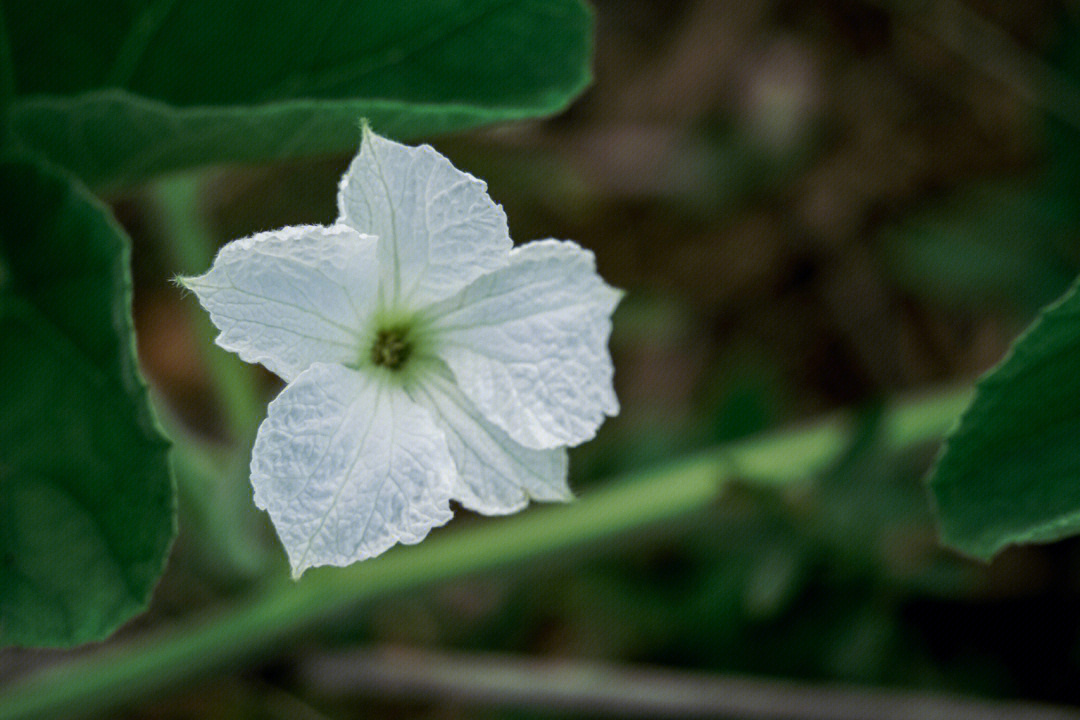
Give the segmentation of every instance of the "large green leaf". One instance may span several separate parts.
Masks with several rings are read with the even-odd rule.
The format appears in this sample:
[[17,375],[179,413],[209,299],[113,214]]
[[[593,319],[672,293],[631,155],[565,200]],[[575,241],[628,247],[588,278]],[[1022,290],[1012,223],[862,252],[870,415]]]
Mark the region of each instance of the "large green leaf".
[[103,638],[122,622],[143,609],[161,570],[174,533],[174,492],[166,462],[167,445],[151,414],[145,386],[137,371],[131,319],[127,240],[107,211],[80,186],[59,173],[28,162],[0,162],[0,195],[14,211],[0,214],[0,333],[6,349],[0,356],[0,586],[0,645],[69,645]]
[[976,397],[949,438],[930,481],[945,541],[964,552],[986,559],[1008,544],[1049,541],[1080,533],[1080,285],[1075,285],[1068,293],[1043,311],[1039,318],[1017,341],[1006,358],[978,382]]
[[359,119],[366,116],[379,133],[401,137],[442,132],[496,121],[550,114],[564,107],[589,81],[592,18],[581,0],[328,0],[114,0],[95,2],[3,0],[13,59],[16,96],[10,123],[17,143],[71,169],[92,186],[131,183],[155,174],[203,163],[284,158],[351,149],[359,143]]

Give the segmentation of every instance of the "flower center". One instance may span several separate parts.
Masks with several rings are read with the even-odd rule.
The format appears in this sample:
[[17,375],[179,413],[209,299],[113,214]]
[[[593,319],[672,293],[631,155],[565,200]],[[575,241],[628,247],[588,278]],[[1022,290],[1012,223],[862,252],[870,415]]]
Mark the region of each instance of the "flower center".
[[378,331],[371,350],[371,358],[373,363],[394,370],[400,369],[408,359],[412,351],[412,344],[407,340],[408,330],[404,328],[391,328]]

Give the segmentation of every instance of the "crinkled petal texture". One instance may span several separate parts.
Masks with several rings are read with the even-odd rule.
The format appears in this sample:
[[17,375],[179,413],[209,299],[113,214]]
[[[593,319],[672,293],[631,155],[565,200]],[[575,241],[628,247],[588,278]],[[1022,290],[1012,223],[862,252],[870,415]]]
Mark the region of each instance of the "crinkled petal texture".
[[223,348],[235,352],[246,362],[260,363],[289,382],[315,362],[355,364],[359,356],[364,322],[372,315],[377,297],[376,240],[340,223],[334,226],[299,226],[261,233],[231,242],[222,248],[209,271],[201,276],[182,279],[181,283],[195,293],[220,332],[216,342]]
[[511,244],[504,211],[488,197],[486,183],[458,169],[429,146],[410,147],[381,138],[365,127],[360,151],[341,181],[338,197],[340,219],[360,232],[378,236],[378,259],[383,307],[410,313],[454,294],[482,275],[506,265]]
[[360,152],[339,184],[339,217],[336,225],[291,227],[234,241],[221,250],[207,274],[182,280],[198,297],[220,332],[216,342],[245,360],[263,364],[289,383],[270,406],[255,442],[250,470],[257,505],[269,512],[297,576],[316,565],[345,565],[381,554],[396,543],[414,543],[451,518],[450,499],[487,515],[517,512],[532,500],[570,500],[566,448],[591,439],[604,418],[618,413],[608,344],[612,313],[622,295],[597,276],[593,255],[572,242],[545,240],[512,249],[504,212],[488,196],[485,183],[457,169],[429,146],[409,147],[378,137],[365,127]]
[[268,511],[288,554],[295,577],[309,567],[319,565],[343,566],[378,555],[397,543],[419,543],[432,528],[450,520],[449,500],[456,472],[443,432],[436,426],[430,413],[411,400],[400,386],[338,365],[316,363],[295,378],[269,406],[268,416],[259,429],[253,451],[251,473],[256,505]]
[[592,253],[569,241],[543,240],[514,248],[508,266],[482,277],[456,296],[425,311],[435,341],[436,353],[448,364],[461,390],[483,417],[506,432],[514,441],[529,448],[542,449],[577,445],[593,437],[606,416],[617,415],[619,408],[613,387],[613,366],[607,345],[611,330],[611,314],[622,295],[598,277]]
[[511,439],[502,429],[485,419],[454,383],[447,368],[440,363],[432,363],[409,387],[409,395],[419,404],[430,410],[438,426],[443,430],[458,473],[452,497],[471,510],[490,515],[516,512],[526,506],[531,499],[546,501],[566,501],[573,498],[567,482],[568,461],[565,448],[538,450],[525,447]]

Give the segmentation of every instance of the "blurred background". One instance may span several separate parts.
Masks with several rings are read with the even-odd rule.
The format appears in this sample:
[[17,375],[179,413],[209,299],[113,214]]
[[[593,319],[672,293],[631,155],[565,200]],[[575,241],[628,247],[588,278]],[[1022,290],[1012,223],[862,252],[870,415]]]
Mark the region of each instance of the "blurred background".
[[[908,391],[968,381],[995,363],[1038,308],[1061,293],[1080,270],[1080,7],[1073,2],[826,0],[598,0],[593,87],[561,116],[429,140],[458,166],[487,181],[492,197],[505,206],[516,242],[550,236],[573,239],[596,252],[601,275],[629,293],[616,315],[612,347],[622,413],[571,455],[571,485],[582,496],[616,475],[841,407],[863,408],[860,433],[842,462],[811,484],[786,493],[738,486],[703,513],[555,558],[362,606],[275,654],[126,712],[130,718],[542,717],[548,710],[479,709],[466,700],[389,699],[313,677],[312,668],[343,663],[341,651],[392,646],[521,655],[556,665],[566,658],[1080,704],[1080,543],[1009,550],[985,566],[940,549],[923,481],[937,448],[888,454],[877,439],[878,402]],[[170,199],[153,187],[110,199],[134,240],[135,312],[143,370],[176,418],[205,440],[225,442],[227,432],[209,384],[207,339],[194,302],[170,282],[176,272],[201,270],[162,252]],[[350,158],[344,155],[297,163],[214,169],[194,186],[207,230],[218,243],[260,230],[335,219],[335,186]],[[242,597],[263,565],[284,562],[270,528],[251,506],[242,466],[229,481],[234,525],[255,528],[262,542],[224,554],[189,511],[150,612],[124,629],[117,638]],[[0,657],[0,671],[10,676],[52,660],[50,651],[9,651]],[[281,388],[273,376],[250,366],[242,371],[266,400]],[[479,520],[459,508],[448,534]]]

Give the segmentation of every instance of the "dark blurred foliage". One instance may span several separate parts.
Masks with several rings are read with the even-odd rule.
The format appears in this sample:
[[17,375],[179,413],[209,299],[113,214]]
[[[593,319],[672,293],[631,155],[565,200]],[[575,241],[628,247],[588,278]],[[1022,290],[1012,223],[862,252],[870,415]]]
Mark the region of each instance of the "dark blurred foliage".
[[[1080,547],[1075,543],[1010,551],[984,567],[941,551],[921,482],[935,448],[894,457],[877,442],[876,400],[904,390],[971,377],[993,364],[1038,306],[1062,291],[1080,267],[1080,118],[1053,113],[1070,99],[1045,97],[1047,87],[1080,93],[1080,12],[1072,3],[965,0],[964,9],[1007,40],[1005,54],[990,57],[967,25],[940,26],[915,3],[828,1],[597,1],[596,85],[561,117],[432,140],[459,166],[485,179],[507,211],[514,239],[569,237],[594,250],[603,276],[630,292],[617,314],[612,344],[623,413],[572,455],[572,484],[581,493],[611,476],[836,407],[864,406],[863,430],[844,461],[813,484],[778,493],[738,486],[707,512],[542,563],[369,605],[301,641],[278,658],[132,714],[136,717],[296,717],[292,703],[317,707],[328,717],[460,717],[453,707],[352,704],[310,694],[293,672],[304,655],[375,641],[653,663],[712,670],[929,688],[1080,703]],[[212,438],[219,430],[197,346],[160,247],[151,194],[117,199],[118,211],[136,238],[136,309],[143,362],[150,377],[191,425]],[[304,163],[214,171],[202,207],[222,240],[287,224],[333,220],[335,185],[349,158],[334,157]],[[183,534],[145,625],[245,590],[215,577],[191,536]],[[1001,78],[1033,64],[1059,82],[1006,85]],[[460,515],[445,532],[480,519]],[[278,387],[264,374],[266,397]]]

